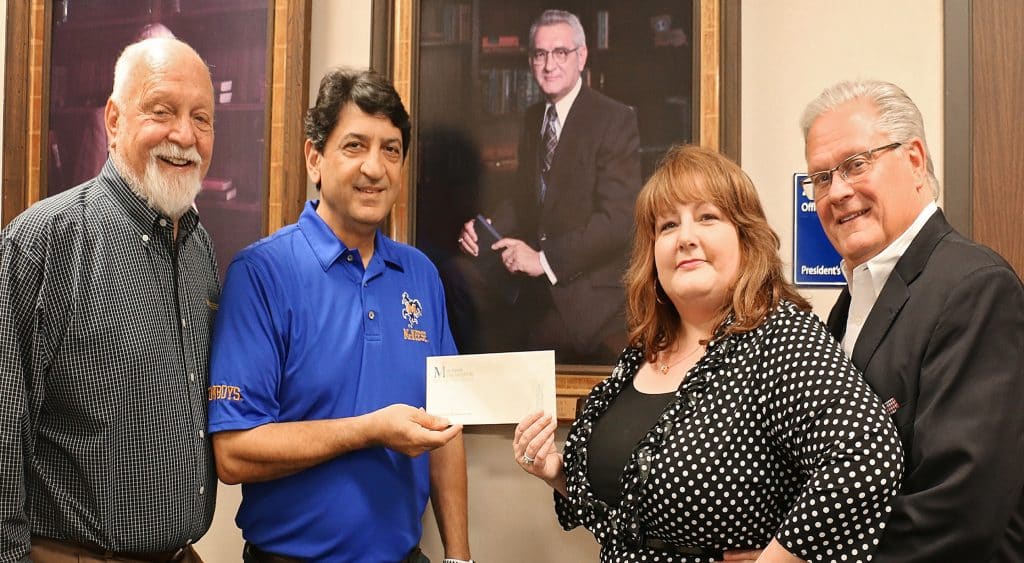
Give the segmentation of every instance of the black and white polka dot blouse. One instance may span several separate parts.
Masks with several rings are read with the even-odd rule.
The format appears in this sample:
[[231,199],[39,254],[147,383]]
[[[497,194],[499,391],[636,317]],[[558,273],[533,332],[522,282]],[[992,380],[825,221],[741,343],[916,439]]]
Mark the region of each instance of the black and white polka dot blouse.
[[688,375],[657,422],[635,447],[621,475],[622,496],[617,506],[609,506],[594,497],[588,478],[587,444],[594,424],[644,363],[642,350],[626,348],[610,378],[595,387],[569,433],[564,452],[568,499],[555,492],[558,520],[566,530],[583,524],[602,545],[601,562],[711,563],[725,549],[765,547],[774,536],[787,550],[808,561],[869,561],[880,537],[901,477],[902,453],[898,435],[881,404],[815,315],[784,302],[753,332],[716,338]]

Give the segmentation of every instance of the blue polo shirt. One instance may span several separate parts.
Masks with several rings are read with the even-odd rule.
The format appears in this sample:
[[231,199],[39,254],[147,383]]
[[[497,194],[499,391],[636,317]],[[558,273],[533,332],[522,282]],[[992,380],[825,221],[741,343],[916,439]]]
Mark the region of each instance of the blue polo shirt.
[[[442,286],[436,269],[420,251],[376,234],[374,255],[365,270],[358,250],[346,248],[316,213],[316,203],[308,202],[296,225],[291,225],[241,251],[229,266],[214,329],[209,396],[209,432],[250,429],[268,423],[350,417],[364,414],[395,403],[425,406],[425,357],[457,353],[448,325]],[[422,516],[429,492],[428,456],[411,457],[383,448],[371,448],[346,454],[291,476],[267,482],[243,484],[243,499],[236,520],[246,539],[266,551],[313,561],[398,561],[420,541]]]

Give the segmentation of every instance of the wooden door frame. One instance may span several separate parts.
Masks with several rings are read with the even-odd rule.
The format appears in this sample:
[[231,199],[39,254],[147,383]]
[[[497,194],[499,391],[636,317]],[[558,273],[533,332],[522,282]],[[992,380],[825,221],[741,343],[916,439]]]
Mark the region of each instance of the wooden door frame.
[[943,8],[944,14],[944,149],[943,157],[944,169],[943,187],[944,212],[951,225],[966,236],[971,236],[973,228],[972,211],[972,199],[973,191],[971,171],[972,154],[971,91],[971,59],[970,0],[945,0]]

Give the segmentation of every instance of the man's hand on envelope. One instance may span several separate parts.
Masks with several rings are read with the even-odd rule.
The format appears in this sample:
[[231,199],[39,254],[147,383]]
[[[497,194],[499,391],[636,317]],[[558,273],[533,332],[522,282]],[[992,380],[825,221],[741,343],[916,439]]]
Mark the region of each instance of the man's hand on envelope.
[[374,445],[383,446],[403,454],[414,457],[445,445],[462,431],[462,425],[451,425],[447,419],[429,414],[423,410],[404,404],[394,404],[371,413],[367,416]]

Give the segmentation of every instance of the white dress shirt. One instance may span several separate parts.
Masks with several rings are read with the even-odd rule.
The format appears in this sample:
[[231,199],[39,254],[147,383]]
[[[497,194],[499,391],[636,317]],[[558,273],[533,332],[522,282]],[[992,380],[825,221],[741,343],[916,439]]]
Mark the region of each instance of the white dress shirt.
[[857,340],[867,317],[898,261],[928,220],[938,209],[934,202],[929,202],[910,226],[887,247],[871,259],[855,268],[850,272],[845,260],[841,263],[851,296],[851,301],[842,346],[847,355],[851,357]]

